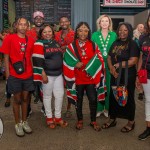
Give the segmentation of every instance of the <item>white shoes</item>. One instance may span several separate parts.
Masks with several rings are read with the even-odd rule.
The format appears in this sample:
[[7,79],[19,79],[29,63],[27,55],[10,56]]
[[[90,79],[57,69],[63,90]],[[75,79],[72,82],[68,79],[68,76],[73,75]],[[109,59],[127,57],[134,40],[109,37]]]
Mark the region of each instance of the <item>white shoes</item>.
[[97,112],[96,116],[97,118],[101,116],[100,115],[104,112],[100,111],[98,112]]
[[15,125],[15,129],[16,133],[17,136],[22,137],[25,135],[22,127],[22,123],[19,123]]
[[24,132],[29,134],[32,133],[32,130],[29,125],[27,121],[23,121],[25,122],[22,122],[22,127],[24,131]]
[[107,119],[108,115],[108,111],[106,110],[102,111],[97,112],[96,116],[97,118],[101,116],[103,114]]
[[17,136],[22,137],[26,134],[24,133],[29,133],[27,134],[32,133],[32,130],[29,125],[27,121],[23,121],[25,122],[21,122],[15,125],[15,129],[16,133]]

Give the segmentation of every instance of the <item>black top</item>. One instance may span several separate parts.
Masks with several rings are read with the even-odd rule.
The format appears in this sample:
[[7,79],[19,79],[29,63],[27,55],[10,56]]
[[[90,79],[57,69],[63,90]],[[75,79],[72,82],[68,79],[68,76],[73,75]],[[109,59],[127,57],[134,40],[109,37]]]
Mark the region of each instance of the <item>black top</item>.
[[[112,45],[109,52],[109,56],[111,56],[111,60],[113,65],[119,62],[125,61],[129,60],[130,57],[139,57],[140,52],[139,48],[137,44],[134,40],[128,41],[126,41],[116,40]],[[136,70],[136,65],[133,65],[135,66],[129,68],[129,74],[135,72]]]
[[[148,72],[148,79],[150,79],[150,56],[149,52],[150,54],[150,34],[147,34],[143,36],[140,40],[140,44],[143,55],[142,56],[142,67],[144,70],[145,66]],[[146,60],[147,61],[147,66],[146,64]],[[149,53],[149,56],[149,58],[148,55]],[[147,57],[148,59],[148,62],[147,59]]]
[[60,47],[57,42],[53,40],[54,41],[47,41],[43,43],[44,45],[44,54],[45,60],[44,69],[47,75],[50,76],[57,76],[61,74],[62,74],[63,57],[62,49]]

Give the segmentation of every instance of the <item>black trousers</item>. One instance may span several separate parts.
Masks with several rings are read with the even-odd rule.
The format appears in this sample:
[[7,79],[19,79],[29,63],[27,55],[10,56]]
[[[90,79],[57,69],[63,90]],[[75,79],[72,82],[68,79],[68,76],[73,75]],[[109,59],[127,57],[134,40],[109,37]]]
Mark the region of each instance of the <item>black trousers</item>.
[[90,114],[91,118],[91,122],[97,121],[96,120],[96,116],[97,104],[97,93],[96,91],[95,84],[83,84],[85,85],[81,84],[83,85],[76,85],[77,95],[77,106],[76,110],[78,121],[83,120],[82,107],[84,92],[85,90],[89,101]]

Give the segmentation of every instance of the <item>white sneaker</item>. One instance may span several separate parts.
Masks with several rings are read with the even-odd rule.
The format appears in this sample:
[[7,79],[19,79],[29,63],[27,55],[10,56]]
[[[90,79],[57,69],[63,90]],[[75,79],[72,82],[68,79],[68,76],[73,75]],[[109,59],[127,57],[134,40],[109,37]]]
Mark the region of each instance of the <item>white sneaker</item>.
[[100,115],[104,112],[100,111],[98,113],[97,111],[96,117],[100,117]]
[[15,127],[16,135],[22,137],[25,135],[22,127],[22,123],[19,123],[15,125]]
[[25,121],[22,123],[22,127],[25,132],[29,134],[30,133],[32,133],[32,130],[29,125],[27,121]]

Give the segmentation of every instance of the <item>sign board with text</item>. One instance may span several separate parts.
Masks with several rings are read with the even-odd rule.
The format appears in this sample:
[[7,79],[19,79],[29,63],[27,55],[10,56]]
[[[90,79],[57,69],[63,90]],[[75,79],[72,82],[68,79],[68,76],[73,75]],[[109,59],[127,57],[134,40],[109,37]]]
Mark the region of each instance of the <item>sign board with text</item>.
[[146,0],[103,0],[103,3],[104,7],[146,7]]

